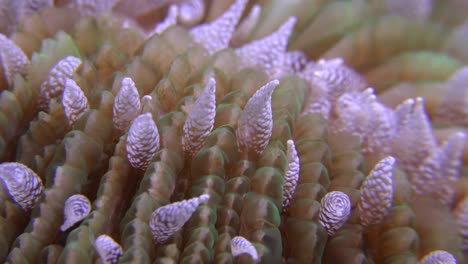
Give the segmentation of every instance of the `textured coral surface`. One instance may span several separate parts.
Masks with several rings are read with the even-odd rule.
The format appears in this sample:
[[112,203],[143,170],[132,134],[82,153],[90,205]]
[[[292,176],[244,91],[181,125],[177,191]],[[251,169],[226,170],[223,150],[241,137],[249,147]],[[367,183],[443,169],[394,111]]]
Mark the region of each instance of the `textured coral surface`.
[[0,197],[0,262],[12,263],[426,263],[468,263],[468,144],[464,144],[468,127],[468,1],[464,0],[158,0],[0,0]]

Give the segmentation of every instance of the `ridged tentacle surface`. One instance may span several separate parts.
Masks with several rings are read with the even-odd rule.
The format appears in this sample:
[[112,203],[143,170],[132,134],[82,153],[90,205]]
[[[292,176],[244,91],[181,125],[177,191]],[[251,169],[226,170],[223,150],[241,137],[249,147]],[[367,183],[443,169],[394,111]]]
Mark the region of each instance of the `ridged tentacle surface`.
[[172,193],[175,188],[176,182],[176,177],[180,172],[183,165],[182,152],[180,143],[175,144],[174,139],[180,136],[183,114],[175,112],[170,114],[163,120],[170,121],[160,123],[161,137],[161,149],[157,154],[155,162],[150,163],[143,177],[129,209],[120,224],[123,246],[125,252],[120,261],[127,263],[143,263],[152,261],[156,258],[171,257],[176,257],[173,255],[164,255],[165,252],[164,247],[169,246],[175,240],[171,240],[163,245],[157,251],[152,245],[153,238],[151,235],[149,223],[151,215],[155,210],[170,202]]
[[[101,165],[93,163],[100,159],[103,154],[103,146],[110,143],[111,129],[112,125],[111,120],[107,119],[111,116],[112,95],[102,93],[100,108],[89,111],[87,117],[82,119],[83,123],[78,123],[76,131],[69,132],[56,151],[54,158],[49,164],[46,170],[47,173],[45,177],[46,182],[45,199],[34,209],[40,212],[47,211],[49,214],[38,214],[37,218],[32,218],[24,233],[17,238],[17,246],[11,252],[8,258],[13,261],[25,258],[31,261],[37,257],[41,249],[53,241],[54,237],[58,232],[58,227],[62,224],[58,220],[63,211],[63,204],[68,197],[80,190],[87,180],[97,176],[95,174]],[[60,153],[66,153],[65,159]],[[25,247],[32,248],[25,251],[23,251]],[[85,151],[79,152],[82,147]]]
[[[351,1],[295,0],[216,0],[147,1],[143,0],[80,0],[0,1],[0,139],[0,167],[14,161],[29,167],[44,182],[44,193],[33,203],[24,203],[24,189],[15,189],[5,182],[0,191],[0,261],[12,263],[191,263],[387,263],[466,262],[465,202],[468,191],[467,169],[468,151],[464,113],[468,113],[465,79],[468,1],[418,0],[355,0]],[[90,214],[85,217],[87,210],[78,210],[79,223],[62,225],[71,218],[67,199],[81,193],[92,202]],[[131,127],[141,116],[146,117],[146,125]],[[34,208],[29,212],[20,208],[21,204]]]
[[359,189],[365,178],[362,169],[364,158],[360,151],[361,146],[359,138],[345,133],[342,134],[333,134],[329,139],[330,150],[333,154],[331,165],[329,191],[340,191],[346,194],[350,199],[352,206],[351,216],[346,224],[333,236],[329,238],[327,243],[334,246],[326,248],[324,258],[327,261],[334,261],[336,262],[347,261],[351,263],[360,263],[368,258],[360,246],[364,242],[363,233],[363,228],[360,224],[359,215],[357,208],[360,197]]

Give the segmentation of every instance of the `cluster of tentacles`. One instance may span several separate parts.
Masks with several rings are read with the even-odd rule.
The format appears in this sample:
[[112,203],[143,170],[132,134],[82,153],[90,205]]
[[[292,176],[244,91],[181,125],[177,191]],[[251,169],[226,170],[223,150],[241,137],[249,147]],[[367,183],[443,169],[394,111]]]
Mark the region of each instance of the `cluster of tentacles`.
[[344,1],[300,0],[296,1],[202,0],[155,1],[135,0],[14,1],[0,0],[0,146],[0,261],[10,263],[422,263],[465,263],[468,259],[468,147],[465,143],[468,121],[468,52],[468,0],[354,0]]

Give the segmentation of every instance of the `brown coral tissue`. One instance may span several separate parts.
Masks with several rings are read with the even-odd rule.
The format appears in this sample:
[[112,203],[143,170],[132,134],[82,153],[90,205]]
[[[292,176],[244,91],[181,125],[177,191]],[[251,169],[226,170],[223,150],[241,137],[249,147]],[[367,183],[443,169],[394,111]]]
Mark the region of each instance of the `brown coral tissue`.
[[468,12],[468,0],[129,0],[0,0],[0,263],[300,263],[353,264],[370,263],[468,263]]

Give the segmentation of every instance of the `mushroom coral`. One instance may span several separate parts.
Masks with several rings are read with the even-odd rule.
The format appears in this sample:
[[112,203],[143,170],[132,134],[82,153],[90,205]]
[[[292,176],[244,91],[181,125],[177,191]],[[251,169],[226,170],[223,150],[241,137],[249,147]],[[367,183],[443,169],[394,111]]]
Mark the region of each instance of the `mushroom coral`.
[[[466,262],[468,258],[468,148],[465,144],[468,121],[467,16],[468,0],[358,0],[336,1],[308,0],[220,0],[214,1],[192,0],[112,0],[2,1],[0,5],[0,163],[0,261],[12,263],[288,263],[436,263],[430,261]],[[79,202],[66,202],[80,194]]]

